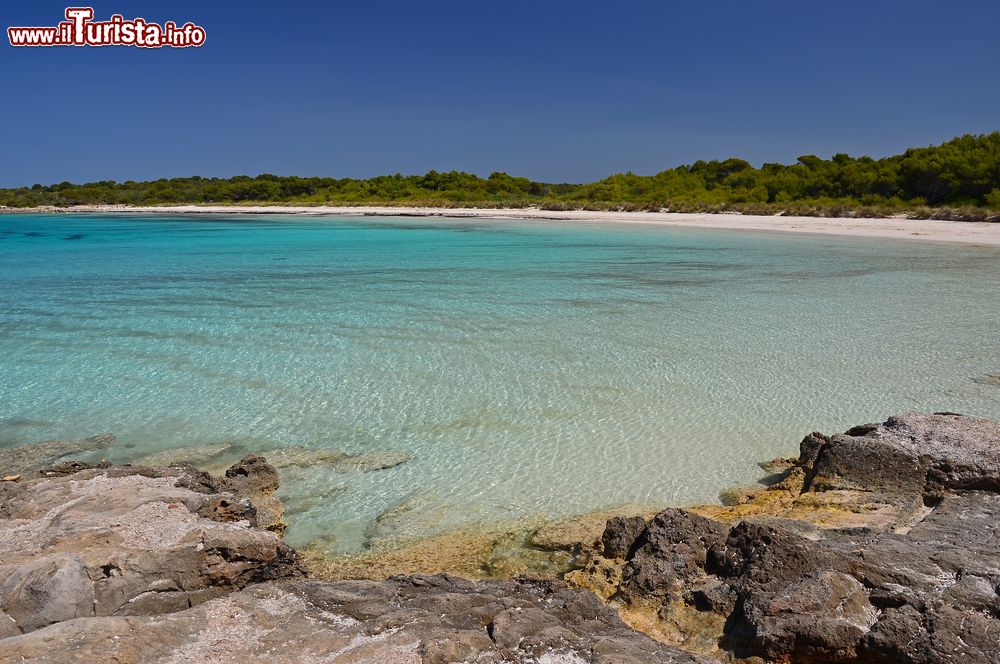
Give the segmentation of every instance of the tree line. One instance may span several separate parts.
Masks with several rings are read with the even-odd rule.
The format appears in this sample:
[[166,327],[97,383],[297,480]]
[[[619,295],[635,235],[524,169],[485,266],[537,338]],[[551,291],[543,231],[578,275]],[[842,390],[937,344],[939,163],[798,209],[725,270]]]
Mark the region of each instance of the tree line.
[[118,204],[122,205],[291,203],[296,204],[376,204],[505,207],[539,206],[550,209],[602,209],[742,212],[874,216],[903,212],[913,215],[973,219],[998,219],[1000,208],[1000,131],[982,135],[965,135],[936,146],[910,149],[901,154],[879,159],[836,154],[829,159],[804,154],[793,164],[766,163],[758,168],[741,159],[699,161],[647,176],[624,173],[586,184],[550,184],[496,172],[485,178],[469,173],[431,171],[423,175],[388,175],[365,179],[263,175],[226,178],[187,177],[140,182],[101,181],[82,184],[63,183],[0,190],[0,206],[19,207]]

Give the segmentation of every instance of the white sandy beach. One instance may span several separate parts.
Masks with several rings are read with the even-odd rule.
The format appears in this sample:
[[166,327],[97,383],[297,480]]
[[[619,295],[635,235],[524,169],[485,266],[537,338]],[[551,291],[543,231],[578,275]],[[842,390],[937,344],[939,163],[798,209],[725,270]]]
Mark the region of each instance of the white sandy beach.
[[14,213],[25,212],[199,214],[275,214],[357,216],[397,216],[547,220],[581,222],[620,223],[815,234],[917,240],[1000,246],[1000,223],[933,220],[914,220],[903,218],[881,218],[877,219],[750,215],[596,211],[555,211],[532,208],[452,208],[373,206],[217,206],[195,205],[139,207],[100,205],[65,208],[5,209],[0,212]]

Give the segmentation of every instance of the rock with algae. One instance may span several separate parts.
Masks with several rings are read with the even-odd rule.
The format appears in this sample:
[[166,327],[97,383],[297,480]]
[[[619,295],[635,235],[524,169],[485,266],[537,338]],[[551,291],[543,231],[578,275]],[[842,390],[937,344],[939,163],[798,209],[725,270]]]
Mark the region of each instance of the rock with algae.
[[491,522],[425,535],[418,534],[441,521],[444,507],[430,493],[420,492],[403,499],[382,513],[369,533],[369,548],[357,555],[330,555],[323,540],[314,541],[303,552],[310,572],[320,578],[335,580],[348,578],[385,579],[396,574],[456,574],[472,578],[511,578],[525,575],[555,578],[572,569],[582,550],[596,544],[609,517],[620,512],[628,514],[651,514],[648,507],[628,506],[555,520],[539,516],[504,522]]

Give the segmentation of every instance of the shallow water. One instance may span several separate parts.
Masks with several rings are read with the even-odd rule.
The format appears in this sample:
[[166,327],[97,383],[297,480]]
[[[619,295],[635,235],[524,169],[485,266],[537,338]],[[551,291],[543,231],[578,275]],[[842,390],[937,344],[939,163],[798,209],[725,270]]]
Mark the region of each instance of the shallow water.
[[563,515],[627,503],[664,505],[710,500],[726,485],[751,482],[760,475],[756,461],[795,453],[798,439],[811,429],[833,432],[903,410],[949,410],[1000,419],[1000,388],[981,377],[1000,373],[1000,249],[957,245],[675,228],[506,221],[257,217],[180,218],[0,215],[0,445],[113,431],[122,444],[110,454],[119,461],[168,447],[231,442],[261,450],[292,444],[360,452],[398,450],[412,453],[413,461],[389,470],[365,473],[313,468],[290,472],[283,491],[294,510],[288,539],[295,545],[326,535],[335,551],[357,550],[378,513],[404,500],[411,507],[392,532],[412,534],[538,514]]

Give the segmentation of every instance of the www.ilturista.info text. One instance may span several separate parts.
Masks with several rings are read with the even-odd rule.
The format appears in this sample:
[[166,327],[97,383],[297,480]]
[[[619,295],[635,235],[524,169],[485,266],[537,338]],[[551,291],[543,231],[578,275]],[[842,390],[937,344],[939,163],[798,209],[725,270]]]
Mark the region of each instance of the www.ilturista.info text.
[[66,21],[61,21],[56,27],[11,27],[7,29],[11,46],[132,46],[148,48],[173,47],[177,48],[198,47],[204,44],[206,37],[205,29],[189,22],[179,26],[171,20],[161,25],[139,18],[125,20],[122,15],[112,15],[108,21],[93,21],[94,11],[89,6],[65,9]]

